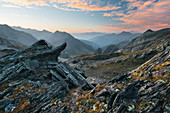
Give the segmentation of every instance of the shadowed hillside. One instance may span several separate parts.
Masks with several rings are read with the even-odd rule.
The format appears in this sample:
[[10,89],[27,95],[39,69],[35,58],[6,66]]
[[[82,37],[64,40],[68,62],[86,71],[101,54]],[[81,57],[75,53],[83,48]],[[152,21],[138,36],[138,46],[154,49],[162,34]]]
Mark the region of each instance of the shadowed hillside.
[[25,45],[31,46],[30,45],[37,41],[37,39],[30,34],[20,31],[18,31],[14,29],[13,29],[7,25],[0,25],[0,37],[5,39],[15,41]]

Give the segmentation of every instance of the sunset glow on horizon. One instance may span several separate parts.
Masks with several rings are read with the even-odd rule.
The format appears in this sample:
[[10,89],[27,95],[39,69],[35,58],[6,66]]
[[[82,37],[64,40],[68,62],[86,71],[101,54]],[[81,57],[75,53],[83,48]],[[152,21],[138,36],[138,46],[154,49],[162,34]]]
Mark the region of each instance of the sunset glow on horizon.
[[11,26],[20,26],[26,28],[31,28],[41,30],[45,29],[49,31],[54,32],[57,30],[64,31],[71,33],[95,32],[105,32],[109,33],[125,31],[134,31],[143,32],[148,29],[157,30],[170,27],[170,0],[0,0],[0,14],[1,12],[0,24],[7,24]]

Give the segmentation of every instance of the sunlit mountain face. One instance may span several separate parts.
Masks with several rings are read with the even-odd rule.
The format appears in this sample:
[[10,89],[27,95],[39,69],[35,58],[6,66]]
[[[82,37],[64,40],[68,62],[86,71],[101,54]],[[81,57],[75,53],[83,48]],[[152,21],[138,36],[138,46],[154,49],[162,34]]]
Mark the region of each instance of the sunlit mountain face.
[[170,1],[168,0],[0,0],[0,12],[1,16],[0,20],[1,24],[7,24],[11,26],[21,26],[25,28],[32,28],[40,30],[46,29],[47,30],[53,32],[57,30],[64,31],[71,33],[95,32],[99,32],[114,33],[124,31],[128,31],[143,32],[147,29],[159,30],[160,29],[170,27]]

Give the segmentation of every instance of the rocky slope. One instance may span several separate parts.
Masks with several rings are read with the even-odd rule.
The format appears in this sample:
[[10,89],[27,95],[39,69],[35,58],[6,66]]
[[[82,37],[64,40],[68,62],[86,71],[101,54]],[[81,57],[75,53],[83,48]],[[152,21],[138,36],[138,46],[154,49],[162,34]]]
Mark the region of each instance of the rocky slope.
[[158,45],[162,45],[163,47],[163,44],[167,42],[167,38],[164,37],[168,37],[166,36],[170,35],[170,28],[165,28],[167,29],[163,29],[156,31],[154,31],[150,30],[150,29],[145,32],[140,36],[134,39],[124,48],[124,52],[136,52],[140,50],[146,49],[152,46],[152,47]]
[[[170,94],[170,70],[170,47],[167,47],[165,50],[157,54],[146,62],[134,70],[127,73],[125,73],[115,77],[107,83],[106,82],[98,84],[97,83],[94,89],[82,92],[80,88],[71,91],[68,96],[65,97],[62,102],[72,108],[67,110],[77,113],[75,112],[98,113],[159,113],[170,112],[170,100],[169,102]],[[95,83],[92,80],[91,83]]]
[[7,25],[0,25],[0,37],[5,39],[10,40],[21,43],[21,44],[28,45],[29,46],[37,41],[37,39],[30,34],[20,31],[18,31],[12,28]]
[[135,52],[123,52],[123,50],[117,51],[119,53],[114,53],[95,55],[86,55],[78,57],[73,58],[68,61],[69,64],[74,66],[75,64],[72,64],[72,60],[79,60],[79,63],[76,64],[82,66],[83,69],[88,77],[93,77],[105,79],[109,80],[116,76],[121,74],[126,73],[136,68],[145,62],[158,53],[165,50],[170,44],[170,36],[164,36],[156,40],[155,40],[149,43],[148,44],[145,49],[140,50]]

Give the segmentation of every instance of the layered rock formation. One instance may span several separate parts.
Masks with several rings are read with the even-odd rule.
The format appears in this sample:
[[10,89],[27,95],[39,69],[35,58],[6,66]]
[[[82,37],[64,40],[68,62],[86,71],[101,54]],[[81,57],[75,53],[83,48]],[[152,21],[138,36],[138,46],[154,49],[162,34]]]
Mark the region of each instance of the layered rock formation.
[[54,107],[56,113],[66,109],[65,106],[58,106],[55,104],[50,104],[55,98],[59,99],[64,97],[67,93],[69,91],[74,88],[78,87],[83,86],[82,89],[92,89],[93,87],[83,76],[82,70],[76,70],[69,66],[68,64],[58,61],[58,57],[62,51],[66,48],[66,43],[62,44],[62,45],[54,49],[47,44],[44,40],[40,40],[28,48],[24,50],[12,53],[0,58],[0,87],[1,85],[0,92],[0,112],[31,112],[35,113],[42,112],[53,112],[53,109],[49,110],[50,107]]

